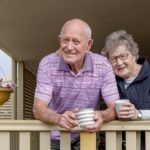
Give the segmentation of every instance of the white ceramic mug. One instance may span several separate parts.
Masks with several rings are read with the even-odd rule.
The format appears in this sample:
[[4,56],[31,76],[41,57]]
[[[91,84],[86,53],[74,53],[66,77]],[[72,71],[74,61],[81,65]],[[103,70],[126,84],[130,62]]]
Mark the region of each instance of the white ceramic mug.
[[95,123],[94,118],[94,109],[92,108],[87,108],[79,110],[79,112],[77,114],[77,119],[78,123],[81,127],[85,127],[89,125],[91,125]]
[[120,108],[125,104],[128,104],[130,101],[127,99],[121,99],[116,101],[115,102],[115,107],[118,118],[121,118],[119,115]]

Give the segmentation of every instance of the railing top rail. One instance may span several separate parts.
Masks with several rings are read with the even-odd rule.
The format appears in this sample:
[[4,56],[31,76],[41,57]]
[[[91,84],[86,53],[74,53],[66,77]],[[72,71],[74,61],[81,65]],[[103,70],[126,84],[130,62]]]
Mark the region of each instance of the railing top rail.
[[[47,124],[37,120],[0,120],[0,131],[50,131],[54,130],[65,131],[65,129],[64,129],[52,124]],[[139,131],[143,130],[150,131],[150,121],[121,121],[115,120],[110,122],[104,123],[103,128],[102,126],[101,131],[124,131],[122,130],[129,131]],[[79,131],[83,129],[79,127],[78,127],[77,127],[72,130],[74,131]]]
[[146,120],[134,121],[121,121],[115,120],[117,121],[112,121],[104,124],[104,125],[101,130],[104,131],[150,131],[150,120]]

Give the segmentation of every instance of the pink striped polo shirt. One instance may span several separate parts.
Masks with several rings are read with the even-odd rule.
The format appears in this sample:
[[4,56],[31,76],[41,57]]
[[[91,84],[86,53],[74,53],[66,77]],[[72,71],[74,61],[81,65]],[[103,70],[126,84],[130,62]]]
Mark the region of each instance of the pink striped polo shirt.
[[[99,108],[100,99],[102,96],[106,104],[113,100],[117,100],[119,97],[114,73],[112,68],[106,57],[90,52],[88,52],[85,57],[83,68],[75,75],[70,69],[70,68],[57,53],[53,53],[48,55],[41,60],[38,71],[37,76],[37,83],[35,93],[35,98],[36,98],[49,102],[49,107],[57,112],[61,114],[67,110],[71,110],[74,108],[79,108],[79,109],[92,107],[96,110],[100,109]],[[59,135],[56,131],[52,136],[53,139],[59,139]],[[79,136],[74,134],[72,138]]]

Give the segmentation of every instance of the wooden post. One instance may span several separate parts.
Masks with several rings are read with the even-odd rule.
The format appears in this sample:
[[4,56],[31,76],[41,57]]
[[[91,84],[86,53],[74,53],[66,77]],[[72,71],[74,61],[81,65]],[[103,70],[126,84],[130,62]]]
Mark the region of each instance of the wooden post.
[[96,150],[96,133],[82,132],[81,130],[80,135],[80,145],[81,143],[80,148],[82,150]]

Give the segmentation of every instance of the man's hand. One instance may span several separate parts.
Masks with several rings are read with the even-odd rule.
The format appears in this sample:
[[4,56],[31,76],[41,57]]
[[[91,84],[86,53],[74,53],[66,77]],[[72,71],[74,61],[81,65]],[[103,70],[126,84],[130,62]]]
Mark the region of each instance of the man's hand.
[[103,112],[101,111],[95,111],[94,117],[95,123],[95,124],[84,127],[84,130],[90,132],[95,132],[99,131],[102,126],[104,121],[103,118]]
[[94,125],[86,126],[85,131],[91,132],[95,132],[99,131],[102,126],[104,122],[110,121],[116,119],[115,105],[115,101],[112,101],[107,104],[107,109],[106,109],[102,111],[95,111],[95,113],[94,117],[95,123]]
[[74,110],[72,111],[67,111],[62,114],[58,123],[59,126],[68,130],[73,128],[77,126],[76,116],[76,112],[78,111]]

